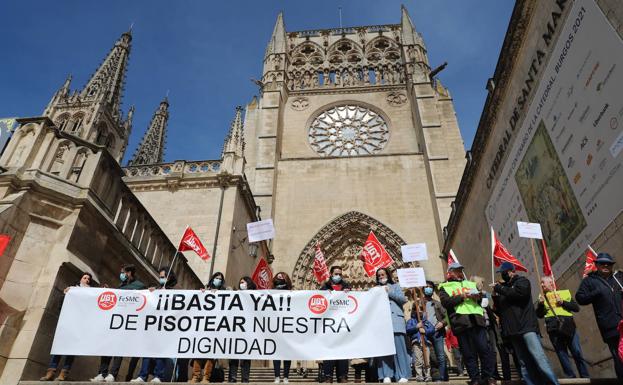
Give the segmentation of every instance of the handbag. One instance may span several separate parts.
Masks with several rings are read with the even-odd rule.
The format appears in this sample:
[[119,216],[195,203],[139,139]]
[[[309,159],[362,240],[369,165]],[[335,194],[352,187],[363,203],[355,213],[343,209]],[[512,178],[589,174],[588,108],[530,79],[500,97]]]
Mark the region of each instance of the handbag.
[[554,310],[549,301],[549,300],[545,294],[545,300],[547,303],[555,318],[547,327],[547,333],[557,333],[565,337],[571,338],[575,335],[576,327],[573,317],[569,317],[567,316],[563,317],[559,317]]

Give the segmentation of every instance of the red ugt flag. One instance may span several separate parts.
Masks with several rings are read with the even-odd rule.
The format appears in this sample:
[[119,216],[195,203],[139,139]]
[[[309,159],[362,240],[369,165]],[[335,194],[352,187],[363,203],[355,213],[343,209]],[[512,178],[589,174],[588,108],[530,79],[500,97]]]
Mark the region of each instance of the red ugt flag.
[[270,289],[272,278],[273,280],[273,275],[272,271],[270,267],[264,258],[260,258],[260,259],[253,273],[251,278],[256,284],[259,289]]
[[206,249],[201,242],[199,238],[191,228],[187,227],[181,240],[177,251],[184,251],[191,250],[195,252],[202,260],[207,261],[210,257]]
[[551,265],[546,246],[544,239],[540,239],[543,252],[543,272],[545,276],[549,276],[553,278],[553,274],[552,272]]
[[452,249],[450,249],[448,254],[447,257],[447,264],[449,265],[453,263],[460,263],[458,260],[458,259]]
[[595,261],[597,254],[592,248],[589,244],[585,252],[586,260],[583,274],[583,278],[585,277],[591,272],[596,270]]
[[390,266],[394,261],[377,239],[373,232],[371,231],[363,247],[360,257],[364,262],[364,270],[369,277],[374,276],[378,269]]
[[317,282],[321,284],[328,280],[330,276],[326,262],[322,251],[319,244],[316,244],[314,261],[313,270]]
[[504,262],[509,262],[515,266],[516,270],[527,272],[527,269],[523,266],[521,262],[514,257],[497,238],[497,237],[492,227],[491,230],[492,252],[494,263],[497,268]]
[[11,239],[12,238],[8,235],[4,234],[0,234],[0,256],[2,256]]

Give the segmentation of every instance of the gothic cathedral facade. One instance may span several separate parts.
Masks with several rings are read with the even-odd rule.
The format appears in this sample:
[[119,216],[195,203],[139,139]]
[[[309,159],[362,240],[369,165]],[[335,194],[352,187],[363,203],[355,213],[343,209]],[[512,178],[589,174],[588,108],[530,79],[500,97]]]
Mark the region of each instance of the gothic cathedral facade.
[[316,245],[320,246],[329,265],[340,264],[355,287],[367,287],[374,281],[366,277],[358,256],[369,232],[373,231],[394,259],[397,266],[402,266],[400,245],[426,242],[430,260],[421,263],[430,279],[441,280],[443,276],[439,256],[443,241],[442,228],[447,221],[465,164],[465,152],[450,93],[434,76],[423,40],[403,6],[400,24],[292,32],[286,30],[282,14],[278,16],[264,59],[261,97],[247,105],[245,118],[246,162],[245,172],[263,217],[273,217],[277,235],[271,245],[274,271],[284,271],[292,275],[294,285],[299,288],[314,288],[313,261]]

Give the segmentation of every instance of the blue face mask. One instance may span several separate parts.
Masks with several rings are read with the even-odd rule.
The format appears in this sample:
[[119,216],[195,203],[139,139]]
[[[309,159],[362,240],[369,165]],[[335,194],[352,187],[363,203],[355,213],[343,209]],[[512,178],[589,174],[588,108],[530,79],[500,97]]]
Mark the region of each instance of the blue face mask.
[[424,294],[427,296],[432,296],[434,291],[433,288],[429,287],[425,287],[427,288],[424,288]]
[[220,287],[222,283],[222,280],[219,278],[214,278],[213,281],[213,286],[216,287]]
[[333,275],[331,278],[332,282],[336,284],[340,283],[342,281],[342,277],[339,275]]
[[119,277],[122,282],[127,280],[127,276],[126,273],[122,272],[121,272],[119,276]]
[[159,278],[159,282],[161,285],[165,285],[166,282],[166,278],[159,277],[161,278]]

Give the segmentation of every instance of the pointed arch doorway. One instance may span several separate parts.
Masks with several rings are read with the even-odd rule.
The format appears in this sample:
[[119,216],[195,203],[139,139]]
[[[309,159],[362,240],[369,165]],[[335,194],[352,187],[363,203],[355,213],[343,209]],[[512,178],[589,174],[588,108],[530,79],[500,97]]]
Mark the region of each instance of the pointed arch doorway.
[[324,254],[327,266],[338,265],[342,266],[344,277],[356,290],[367,289],[375,284],[374,277],[368,278],[363,268],[363,263],[359,258],[361,251],[371,229],[395,262],[391,265],[392,269],[403,267],[401,255],[401,246],[407,244],[402,238],[388,227],[379,221],[363,213],[351,211],[336,218],[321,228],[311,240],[305,246],[299,256],[292,274],[293,285],[298,289],[317,289],[319,286],[313,274],[313,267],[316,243],[319,243]]

